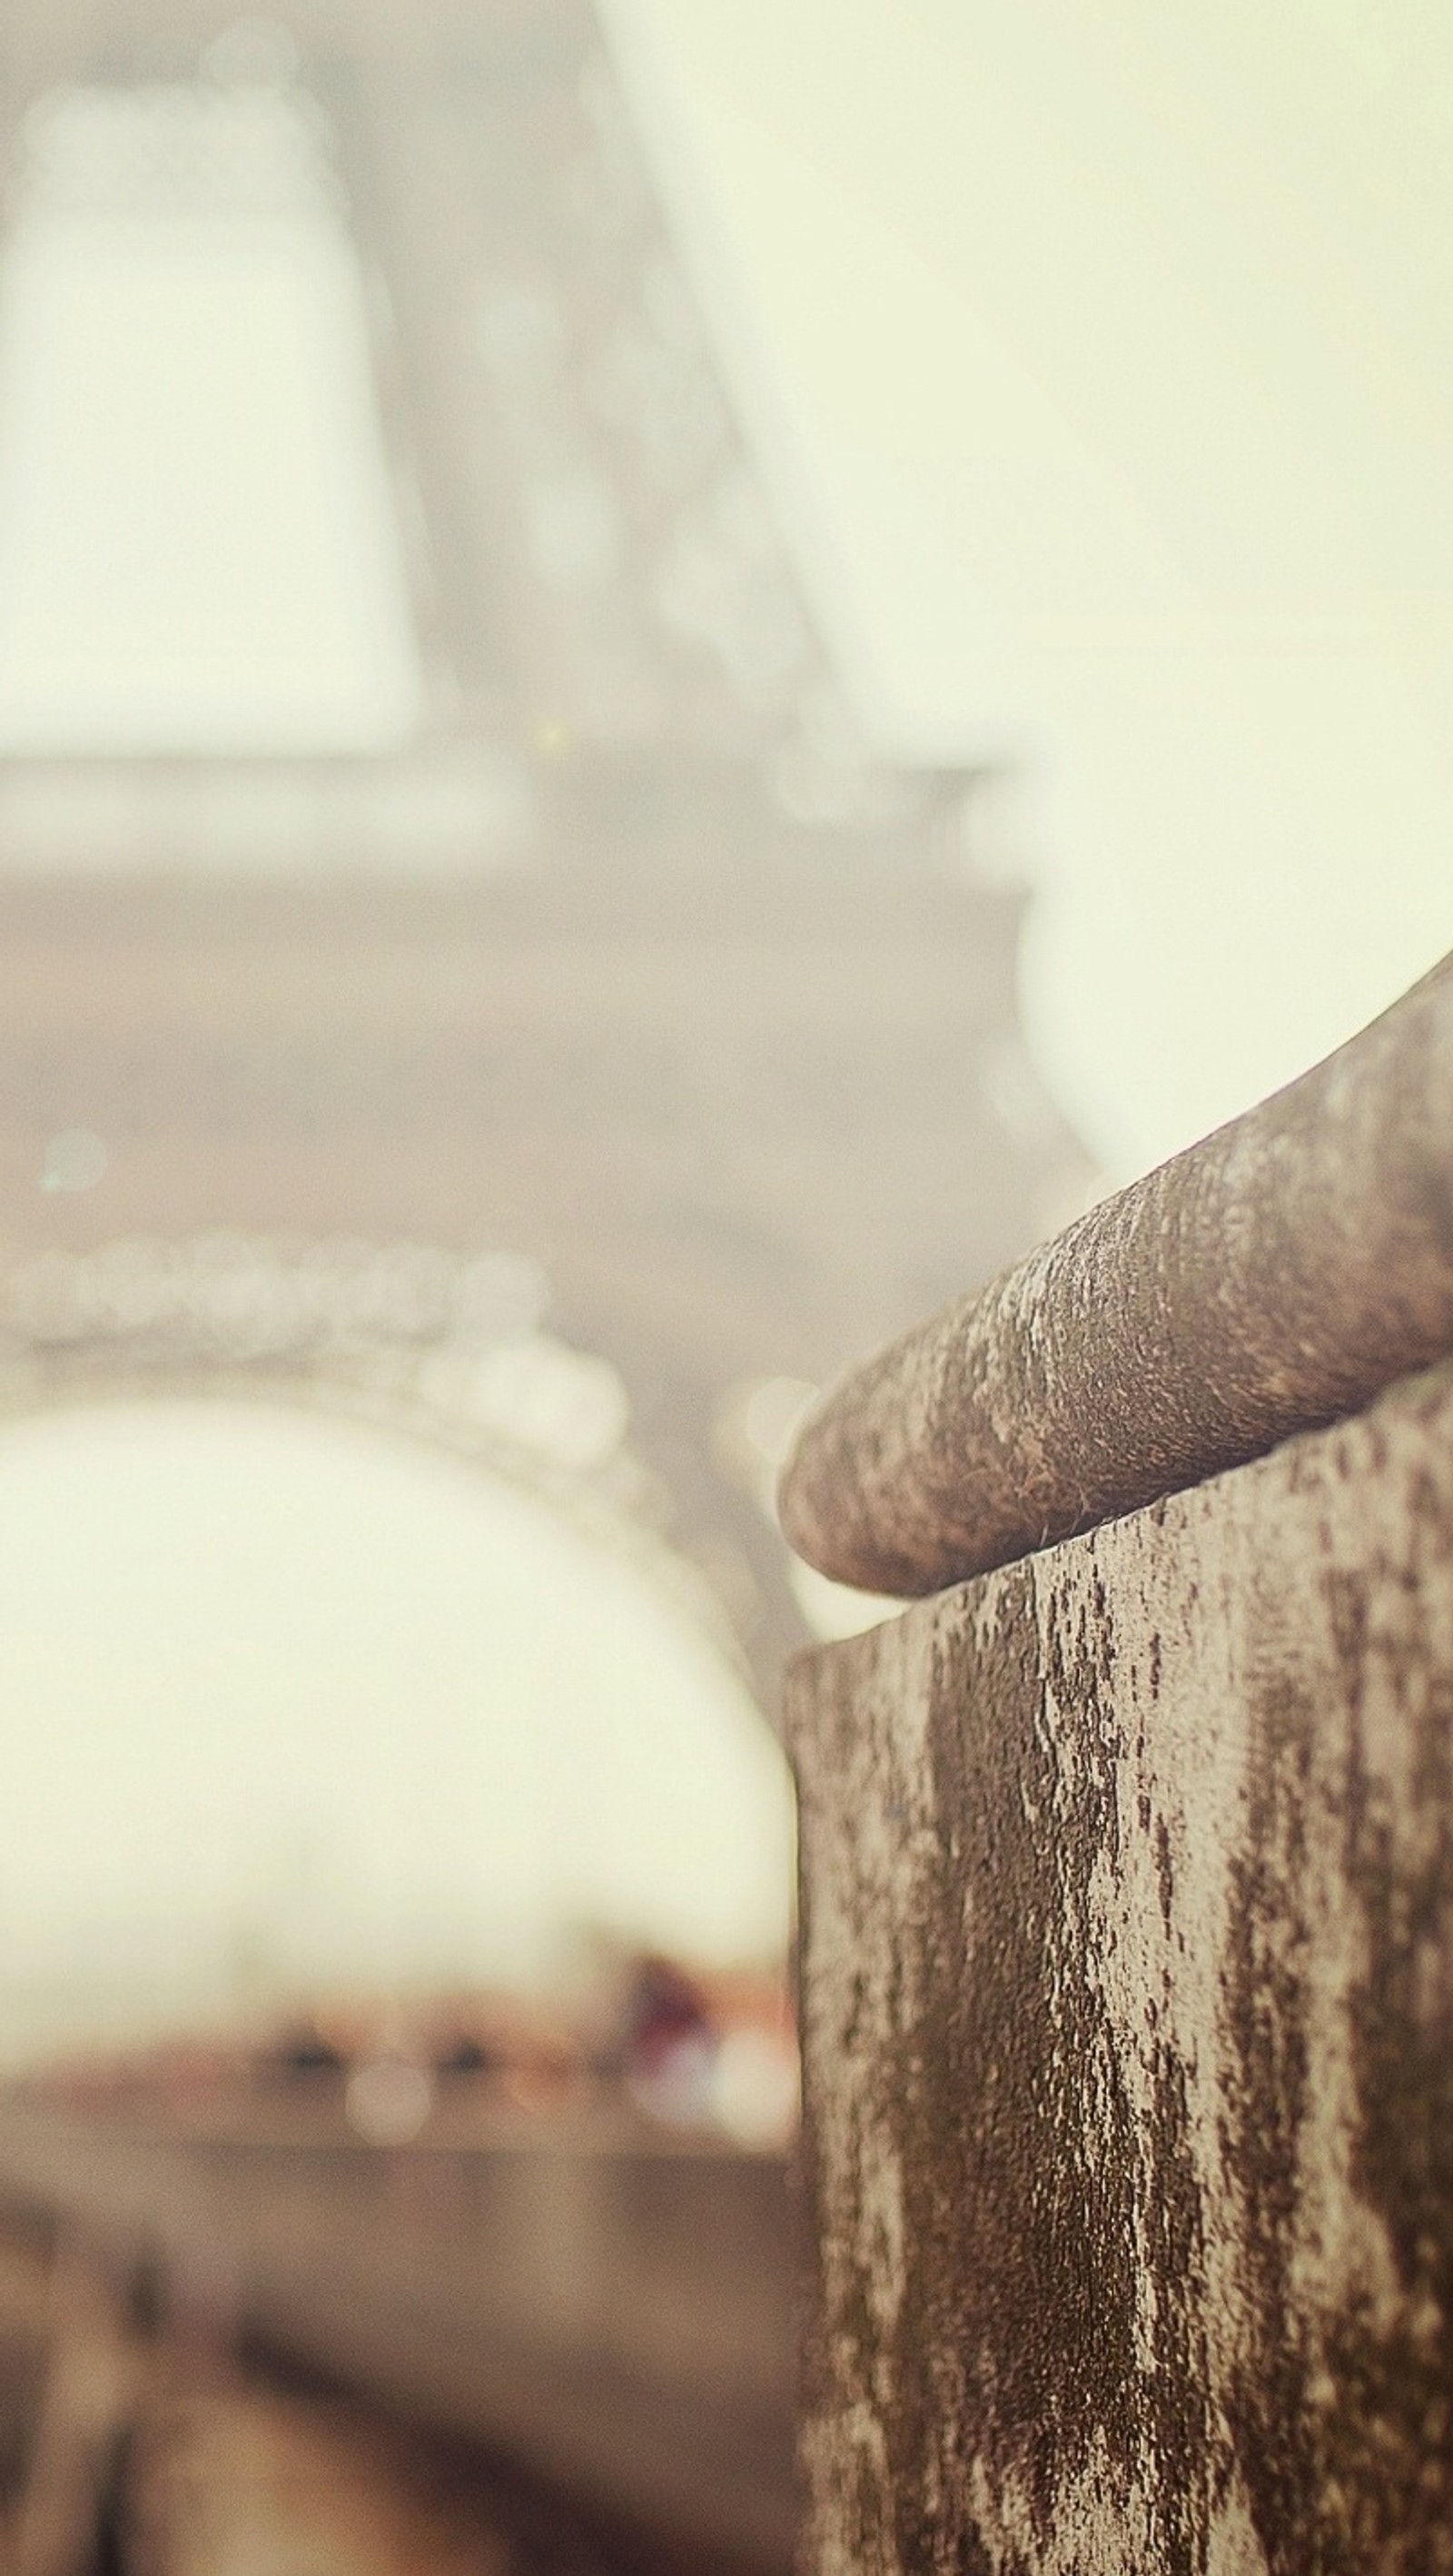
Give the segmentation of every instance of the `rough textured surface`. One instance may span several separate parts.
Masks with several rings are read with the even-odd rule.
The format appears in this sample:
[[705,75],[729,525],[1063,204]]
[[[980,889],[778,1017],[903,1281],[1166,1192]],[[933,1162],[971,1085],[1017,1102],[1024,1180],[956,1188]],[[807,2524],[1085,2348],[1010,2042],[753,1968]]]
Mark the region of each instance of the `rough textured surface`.
[[823,2266],[809,2342],[806,2428],[813,2576],[1197,2576],[1444,2576],[1453,2553],[1453,1369],[1397,1386],[1362,1417],[799,1662],[790,1701],[803,1804],[806,2174]]
[[1378,1021],[1301,1080],[1090,1213],[979,1295],[953,1304],[851,1377],[805,1429],[781,1492],[782,1524],[793,1547],[827,1575],[888,1594],[921,1594],[984,1571],[1259,1455],[1288,1434],[1347,1415],[1399,1376],[1453,1351],[1453,957]]

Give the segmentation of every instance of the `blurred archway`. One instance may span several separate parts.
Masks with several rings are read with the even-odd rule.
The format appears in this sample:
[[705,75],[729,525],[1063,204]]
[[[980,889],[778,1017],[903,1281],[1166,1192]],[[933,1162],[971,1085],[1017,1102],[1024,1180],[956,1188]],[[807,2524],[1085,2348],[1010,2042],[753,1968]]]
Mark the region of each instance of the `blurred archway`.
[[493,1994],[562,2001],[634,1954],[675,1957],[688,1972],[782,1976],[790,1908],[792,1808],[784,1763],[720,1627],[712,1635],[661,1553],[630,1543],[590,1506],[572,1514],[500,1444],[443,1436],[426,1411],[300,1401],[300,1388],[199,1373],[163,1394],[96,1373],[70,1402],[17,1410],[0,1430],[5,1817],[0,1825],[0,2059],[12,2068],[62,2051],[128,2050],[186,2031],[256,2045],[289,2017],[352,2008],[366,2048],[442,1997],[468,2013]]

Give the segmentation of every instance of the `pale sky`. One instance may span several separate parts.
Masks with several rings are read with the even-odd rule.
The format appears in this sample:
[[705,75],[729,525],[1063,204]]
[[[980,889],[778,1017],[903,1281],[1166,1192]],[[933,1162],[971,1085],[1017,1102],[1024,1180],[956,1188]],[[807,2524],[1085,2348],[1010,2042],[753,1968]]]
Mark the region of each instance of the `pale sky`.
[[[424,703],[399,530],[374,395],[362,275],[306,116],[286,91],[71,92],[36,122],[14,229],[0,267],[0,751],[369,751],[394,747],[416,731]],[[148,167],[170,155],[177,194],[195,162],[194,203],[157,202]]]
[[264,1404],[171,1401],[62,1411],[6,1425],[0,1440],[0,2059],[36,2027],[246,2003],[270,1989],[559,1973],[565,1937],[595,1927],[712,1964],[782,1954],[793,1852],[783,1759],[744,1686],[686,1616],[639,1571],[477,1468],[364,1426]]
[[905,750],[1009,752],[1020,776],[1011,832],[1035,885],[1023,992],[1039,1063],[1112,1176],[1125,1178],[1289,1078],[1390,1000],[1453,942],[1453,16],[1433,0],[789,0],[610,0],[653,118],[806,562],[869,722]]

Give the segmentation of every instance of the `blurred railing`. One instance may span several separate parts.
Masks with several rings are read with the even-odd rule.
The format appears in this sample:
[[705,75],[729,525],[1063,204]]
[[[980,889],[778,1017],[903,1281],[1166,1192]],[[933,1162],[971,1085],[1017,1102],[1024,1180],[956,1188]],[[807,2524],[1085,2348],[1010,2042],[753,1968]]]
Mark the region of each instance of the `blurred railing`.
[[[13,2097],[0,2106],[0,2205],[59,2225],[69,2279],[90,2315],[145,2310],[144,2352],[257,2353],[359,2393],[408,2422],[458,2437],[676,2553],[672,2560],[731,2576],[786,2576],[799,2521],[793,2464],[795,2239],[782,2156],[657,2137],[619,2113],[500,2122],[493,2142],[387,2147],[240,2134],[184,2134],[163,2120],[81,2115]],[[20,2576],[76,2576],[108,2447],[125,2438],[142,2402],[113,2356],[120,2343],[88,2330],[50,2335],[47,2417],[55,2417],[58,2467],[39,2442],[21,2532]],[[69,2378],[86,2378],[85,2404],[72,2403]]]
[[1453,2564],[1453,1326],[1453,961],[1323,1067],[1074,1225],[1045,1250],[868,1365],[809,1422],[783,1489],[788,1535],[827,1574],[898,1595],[956,1585],[887,1625],[799,1660],[788,1696],[802,1802],[805,2173],[819,2259],[806,2362],[807,2565],[815,2576],[924,2576],[924,2570],[1432,2570]]

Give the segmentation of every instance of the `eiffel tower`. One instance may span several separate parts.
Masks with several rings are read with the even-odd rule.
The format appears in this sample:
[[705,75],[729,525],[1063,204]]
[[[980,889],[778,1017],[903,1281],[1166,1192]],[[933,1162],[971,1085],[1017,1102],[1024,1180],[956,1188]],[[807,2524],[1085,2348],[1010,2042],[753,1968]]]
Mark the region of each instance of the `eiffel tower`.
[[[599,22],[580,0],[289,0],[264,23],[219,0],[11,0],[0,41],[0,130],[12,222],[44,191],[103,184],[60,150],[84,113],[112,140],[104,184],[163,207],[203,190],[304,184],[247,167],[228,102],[266,97],[293,125],[356,259],[418,682],[394,741],[271,749],[18,743],[0,768],[0,1401],[14,1409],[83,1387],[234,1380],[244,1358],[302,1386],[321,1367],[317,1324],[216,1355],[217,1295],[327,1273],[332,1350],[359,1300],[414,1297],[414,1341],[452,1332],[478,1283],[538,1280],[552,1347],[608,1365],[629,1406],[634,1483],[616,1473],[615,1498],[712,1591],[765,1700],[804,1620],[740,1422],[761,1382],[812,1382],[1023,1248],[1077,1177],[1078,1153],[1026,1067],[1013,990],[1022,896],[974,877],[975,777],[886,765],[853,723],[783,546]],[[402,1330],[391,1307],[373,1330],[374,1384]]]

